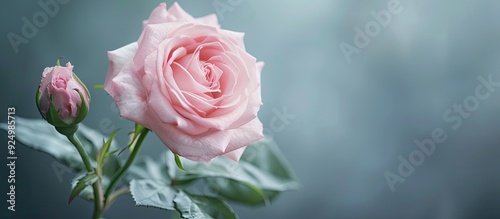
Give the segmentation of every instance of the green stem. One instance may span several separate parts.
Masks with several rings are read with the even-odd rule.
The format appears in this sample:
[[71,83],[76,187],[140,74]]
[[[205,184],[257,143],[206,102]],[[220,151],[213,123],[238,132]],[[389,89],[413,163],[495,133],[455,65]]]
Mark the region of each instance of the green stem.
[[[94,204],[94,208],[93,219],[99,219],[102,213],[103,207],[103,200],[102,191],[101,180],[99,179],[94,183],[93,184]],[[83,146],[79,140],[74,133],[73,134],[67,135],[68,140],[75,146],[77,150],[81,157],[87,171],[88,172],[93,172],[94,170],[91,164],[90,159],[88,154],[83,147]]]
[[150,129],[144,128],[141,131],[140,136],[139,136],[135,145],[132,145],[133,148],[130,155],[127,160],[124,166],[121,167],[118,171],[113,177],[104,195],[107,204],[108,198],[114,190],[115,187],[118,182],[134,161],[142,144],[142,143]]
[[99,176],[99,179],[91,186],[93,186],[94,196],[94,208],[93,219],[100,219],[103,212],[103,201],[101,179]]
[[69,140],[76,148],[81,157],[87,171],[88,172],[92,172],[93,170],[88,153],[86,152],[78,138],[77,138],[75,134],[71,134],[73,135],[67,135],[67,137]]

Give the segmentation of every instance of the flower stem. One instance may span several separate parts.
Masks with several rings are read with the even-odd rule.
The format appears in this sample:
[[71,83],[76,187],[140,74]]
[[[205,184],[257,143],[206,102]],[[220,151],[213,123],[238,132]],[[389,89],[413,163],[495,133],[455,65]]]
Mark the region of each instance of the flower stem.
[[109,200],[108,199],[113,191],[114,191],[114,188],[118,182],[124,174],[133,163],[136,157],[144,139],[149,131],[149,129],[145,128],[143,128],[140,132],[137,141],[135,145],[131,145],[132,150],[124,166],[121,167],[118,171],[113,177],[104,195],[106,204]]
[[94,208],[93,219],[100,219],[103,212],[103,201],[101,180],[100,177],[99,178],[92,186],[93,186],[94,196]]
[[[94,184],[93,182],[94,206],[94,212],[92,218],[95,219],[99,219],[101,216],[103,208],[103,199],[102,192],[101,179],[98,179]],[[91,164],[90,159],[88,154],[83,147],[83,146],[75,134],[74,133],[72,134],[66,135],[68,139],[76,148],[81,157],[87,171],[88,172],[93,172],[94,170]]]
[[91,164],[89,156],[83,147],[81,143],[75,134],[74,134],[66,136],[68,139],[76,148],[81,157],[87,172],[92,172],[93,170],[93,168]]

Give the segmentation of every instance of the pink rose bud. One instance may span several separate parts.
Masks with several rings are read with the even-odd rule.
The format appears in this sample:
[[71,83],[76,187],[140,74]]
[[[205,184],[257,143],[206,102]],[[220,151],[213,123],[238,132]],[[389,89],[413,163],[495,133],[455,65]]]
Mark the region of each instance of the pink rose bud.
[[36,97],[36,101],[38,109],[44,119],[57,128],[61,128],[74,127],[84,119],[88,111],[90,102],[90,95],[86,87],[73,72],[73,67],[69,61],[65,67],[59,65],[59,60],[57,65],[53,67],[48,67],[44,69],[41,82]]

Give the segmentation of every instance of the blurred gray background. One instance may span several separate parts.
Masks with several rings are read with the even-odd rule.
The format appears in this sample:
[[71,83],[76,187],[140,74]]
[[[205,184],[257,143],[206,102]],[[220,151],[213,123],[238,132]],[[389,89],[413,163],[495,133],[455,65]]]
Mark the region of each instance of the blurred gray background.
[[[466,118],[455,112],[449,115],[463,122],[456,130],[450,127],[456,123],[443,120],[443,115],[456,104],[473,103],[476,87],[480,86],[479,76],[500,82],[500,2],[492,0],[418,1],[400,0],[400,14],[392,14],[390,22],[371,38],[368,46],[351,55],[350,64],[338,46],[343,42],[354,46],[355,28],[365,29],[365,24],[376,22],[370,11],[388,10],[390,0],[277,0],[207,1],[178,0],[182,7],[196,17],[217,13],[213,3],[219,1],[230,5],[230,10],[218,15],[223,28],[246,32],[246,44],[249,52],[266,63],[262,76],[263,107],[259,113],[268,134],[273,136],[295,171],[302,185],[300,190],[283,194],[268,207],[250,208],[233,204],[242,219],[266,218],[500,218],[500,90],[493,90],[488,98],[478,101]],[[40,118],[34,103],[34,96],[44,67],[54,65],[57,57],[63,56],[75,66],[74,70],[91,90],[93,106],[85,124],[108,134],[116,127],[132,128],[132,123],[120,118],[111,98],[104,91],[91,88],[95,84],[103,84],[107,68],[106,51],[116,49],[137,39],[141,30],[141,23],[161,1],[156,0],[138,1],[127,0],[91,1],[70,0],[31,37],[26,44],[20,44],[16,54],[7,36],[10,31],[22,36],[23,17],[32,20],[34,14],[42,10],[38,3],[48,1],[3,0],[0,9],[0,48],[1,94],[0,111],[5,112],[0,122],[6,122],[7,107],[14,106],[18,116]],[[18,145],[16,213],[7,212],[6,204],[0,205],[3,218],[90,218],[92,204],[80,199],[67,206],[73,174],[65,173],[61,183],[52,168],[54,160],[49,156]],[[418,149],[413,141],[431,138],[435,127],[444,130],[448,140],[436,145],[435,151],[402,182],[395,183],[393,192],[383,174],[387,171],[397,174],[401,156],[408,160],[411,153]],[[151,208],[135,207],[131,197],[121,197],[106,214],[105,218],[169,218],[171,213]],[[141,154],[156,156],[166,148],[151,134]],[[283,130],[271,129],[270,123],[283,109],[297,117],[283,124]],[[3,163],[0,167],[2,185],[6,184],[7,167]],[[0,149],[5,164],[7,135],[2,131],[1,138],[6,149]],[[7,189],[3,186],[0,197],[6,200]]]

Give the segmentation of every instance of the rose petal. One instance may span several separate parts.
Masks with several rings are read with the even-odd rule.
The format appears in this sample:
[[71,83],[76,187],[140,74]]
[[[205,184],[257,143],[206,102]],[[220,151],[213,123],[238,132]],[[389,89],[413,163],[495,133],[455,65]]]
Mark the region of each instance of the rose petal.
[[238,162],[244,152],[246,148],[246,146],[245,146],[243,147],[242,147],[238,149],[234,150],[224,154],[222,155],[233,160],[237,162]]
[[[71,96],[69,92],[65,89],[61,88],[55,88],[53,87],[51,91],[52,103],[53,101],[54,106],[58,109],[58,113],[61,119],[62,118],[70,118],[71,111],[71,105],[75,106],[75,101],[71,100]],[[74,115],[71,115],[74,119],[76,116],[76,112],[74,112]]]
[[[148,56],[145,61],[145,70],[146,74],[143,78],[143,86],[148,86],[149,94],[148,104],[152,111],[157,117],[157,119],[166,124],[172,125],[186,133],[193,135],[197,135],[207,131],[209,128],[199,126],[185,119],[182,115],[183,112],[189,114],[196,114],[193,109],[189,106],[188,102],[180,90],[175,83],[173,77],[172,68],[167,66],[163,74],[163,67],[162,63],[158,63],[160,59],[156,58],[164,53],[161,48],[157,53],[153,53]],[[185,111],[189,109],[189,113]]]
[[148,112],[148,123],[152,125],[149,128],[155,132],[163,143],[169,147],[171,151],[190,160],[207,162],[219,155],[223,154],[231,139],[231,132],[209,131],[203,134],[194,136],[185,133],[178,129],[175,125],[165,124],[160,122],[155,113],[151,112]]
[[189,22],[194,21],[194,19],[190,14],[183,10],[177,2],[176,2],[167,10],[168,14],[166,22],[181,22],[179,21]]
[[228,39],[236,45],[242,48],[243,49],[245,49],[244,38],[245,34],[246,33],[233,31],[222,29],[221,28],[220,32],[225,35],[226,35]]
[[203,17],[197,18],[195,20],[200,23],[207,25],[213,26],[219,28],[220,28],[220,23],[219,25],[218,19],[216,14],[211,14]]
[[175,22],[168,22],[170,23],[153,24],[149,24],[144,28],[142,40],[138,40],[138,49],[133,59],[136,66],[139,69],[143,68],[144,64],[144,61],[148,55],[154,52],[154,51],[158,50],[160,43],[168,38],[169,34],[172,34],[173,32],[183,28],[183,27],[193,26],[189,23]]
[[[185,117],[191,122],[203,127],[210,127],[214,129],[221,130],[225,130],[229,128],[233,123],[237,121],[241,118],[243,113],[245,112],[247,107],[248,101],[242,101],[233,109],[229,110],[229,112],[224,115],[219,117],[215,117],[211,115],[208,117],[202,117],[196,114],[181,114]],[[218,111],[217,109],[214,113]]]
[[233,124],[230,128],[235,128],[240,126],[251,120],[257,118],[257,114],[263,104],[261,100],[261,91],[260,80],[261,72],[263,68],[264,64],[264,62],[257,62],[256,65],[256,75],[258,84],[256,89],[252,92],[254,93],[249,95],[249,101],[248,106],[246,110],[237,122],[233,123]]
[[228,154],[228,157],[236,161],[238,161],[242,154],[241,150],[234,153],[229,153],[244,147],[245,147],[254,142],[263,138],[264,137],[263,132],[263,126],[259,119],[257,118],[236,129],[231,130],[232,136],[228,146],[226,149],[225,153]]
[[211,91],[206,87],[202,85],[193,77],[194,75],[192,74],[186,69],[183,66],[176,62],[175,61],[172,65],[172,70],[174,73],[174,77],[177,84],[183,91],[202,93],[209,92]]
[[219,39],[218,34],[220,37],[220,34],[217,28],[211,26],[196,24],[194,24],[189,26],[185,26],[185,28],[180,28],[174,32],[177,35],[185,35],[189,36],[193,38],[210,36],[216,38],[214,39]]
[[137,46],[138,46],[136,42],[134,42],[113,51],[108,51],[108,59],[109,61],[107,74],[104,86],[109,87],[113,78],[117,75],[126,63],[132,59],[134,55],[137,50]]
[[138,75],[133,63],[130,62],[125,65],[117,75],[111,81],[104,89],[112,96],[116,104],[120,111],[121,116],[128,119],[140,124],[146,127],[149,125],[144,122],[144,113],[147,107],[146,102],[147,98],[146,96],[147,94],[141,82],[141,79]]
[[146,24],[156,24],[161,23],[168,22],[168,18],[167,20],[168,15],[166,7],[166,3],[162,2],[152,11],[148,19]]

